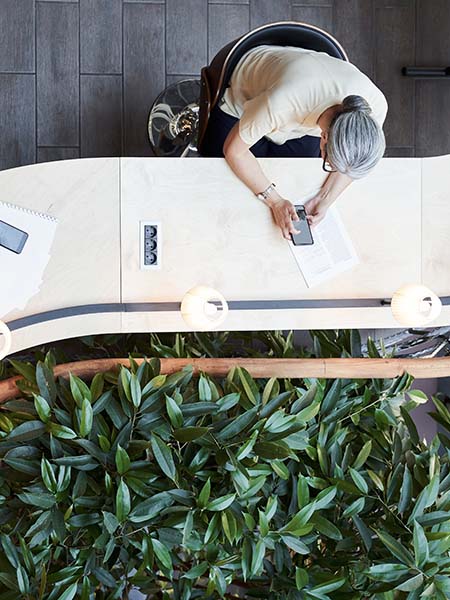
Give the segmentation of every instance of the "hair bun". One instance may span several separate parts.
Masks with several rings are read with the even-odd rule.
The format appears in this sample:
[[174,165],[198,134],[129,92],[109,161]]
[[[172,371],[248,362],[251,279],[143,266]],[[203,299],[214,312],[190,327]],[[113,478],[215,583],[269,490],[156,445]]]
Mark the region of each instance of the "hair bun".
[[361,112],[367,115],[371,115],[371,110],[370,106],[366,100],[362,96],[356,95],[350,95],[345,97],[342,103],[342,112]]

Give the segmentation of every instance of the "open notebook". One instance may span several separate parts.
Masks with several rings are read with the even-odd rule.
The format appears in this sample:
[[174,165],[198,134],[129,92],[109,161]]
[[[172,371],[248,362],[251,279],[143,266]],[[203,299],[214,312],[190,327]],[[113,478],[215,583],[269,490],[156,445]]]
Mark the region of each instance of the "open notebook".
[[339,214],[335,206],[330,206],[323,220],[311,230],[315,244],[308,246],[294,246],[291,240],[287,242],[309,288],[335,277],[339,274],[352,268],[360,262],[351,240]]
[[0,319],[15,309],[23,310],[30,298],[38,292],[42,282],[43,274],[50,257],[50,251],[53,241],[57,224],[57,218],[7,203],[0,202],[0,220],[29,234],[21,253],[16,254],[0,245]]

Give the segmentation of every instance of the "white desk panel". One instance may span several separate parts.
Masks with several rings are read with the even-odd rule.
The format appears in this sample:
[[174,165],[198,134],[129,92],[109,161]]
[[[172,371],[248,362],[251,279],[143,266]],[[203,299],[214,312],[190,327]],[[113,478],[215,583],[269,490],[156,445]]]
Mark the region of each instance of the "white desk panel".
[[422,188],[423,200],[422,223],[422,269],[423,283],[429,287],[438,295],[450,295],[450,155],[422,159]]
[[[51,252],[51,257],[43,275],[43,281],[39,293],[32,297],[23,311],[13,311],[3,317],[7,321],[53,309],[94,303],[119,302],[120,290],[119,159],[100,158],[62,161],[33,165],[0,172],[0,200],[55,216],[59,220]],[[48,325],[50,337],[52,325]]]
[[[362,263],[332,280],[308,289],[286,242],[272,220],[270,210],[255,198],[233,174],[223,159],[153,159],[123,158],[121,162],[122,301],[126,302],[137,301],[180,301],[188,289],[200,283],[218,289],[229,300],[268,300],[310,298],[356,298],[389,297],[402,283],[420,281],[420,261],[421,159],[388,159],[381,162],[371,175],[352,184],[336,202]],[[326,176],[322,170],[320,159],[262,159],[261,163],[269,178],[277,183],[280,193],[295,203],[304,201],[318,189]],[[162,269],[141,271],[139,267],[139,220],[154,220],[162,223]]]
[[11,353],[17,352],[23,349],[60,340],[80,337],[83,336],[118,333],[122,332],[121,313],[109,313],[107,314],[101,314],[69,316],[51,321],[46,321],[27,326],[12,332],[12,346]]

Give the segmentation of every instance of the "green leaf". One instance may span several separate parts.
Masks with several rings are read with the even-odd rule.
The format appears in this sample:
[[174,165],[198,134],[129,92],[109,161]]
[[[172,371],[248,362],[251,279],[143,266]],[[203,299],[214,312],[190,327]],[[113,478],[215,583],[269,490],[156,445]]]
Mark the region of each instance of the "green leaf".
[[40,419],[43,423],[47,423],[49,421],[51,413],[51,409],[49,404],[43,397],[39,395],[33,394],[34,398],[34,405],[37,413]]
[[182,442],[188,442],[196,440],[203,436],[209,431],[209,427],[195,427],[185,427],[181,429],[175,429],[173,432],[173,436],[177,441]]
[[398,512],[403,515],[409,507],[411,502],[412,494],[412,477],[407,465],[405,463],[402,486],[400,493],[400,498],[398,504]]
[[133,405],[137,408],[141,405],[142,393],[140,383],[138,378],[135,374],[131,374],[129,388],[130,386],[131,398]]
[[50,492],[56,493],[57,489],[57,483],[55,475],[53,468],[47,459],[44,456],[41,460],[41,474],[45,485]]
[[175,400],[166,394],[165,397],[166,405],[166,409],[171,423],[174,428],[178,428],[182,427],[183,423],[183,415],[180,409]]
[[350,467],[349,470],[351,476],[355,484],[362,493],[367,494],[368,494],[368,486],[362,475],[357,471],[354,469]]
[[31,420],[33,421],[28,421],[21,424],[16,427],[10,432],[6,438],[6,440],[10,441],[19,442],[32,440],[37,438],[44,434],[46,428],[43,422],[35,420]]
[[23,376],[25,380],[33,384],[36,384],[36,369],[34,365],[29,362],[18,361],[8,358],[8,360],[13,367],[16,372]]
[[73,600],[77,592],[77,589],[78,581],[69,586],[59,597],[58,595],[58,600]]
[[242,414],[227,425],[217,434],[217,438],[222,441],[227,440],[236,436],[243,432],[246,428],[253,424],[257,419],[258,410],[256,407],[250,410],[249,410]]
[[72,395],[79,409],[81,408],[83,399],[85,398],[91,401],[91,393],[89,387],[78,377],[70,373],[70,387]]
[[379,530],[375,530],[380,540],[397,559],[404,564],[410,567],[414,567],[414,559],[410,552],[399,542],[389,534]]
[[252,544],[249,538],[246,537],[243,542],[241,560],[241,565],[243,576],[244,581],[247,581],[248,576],[250,573],[251,562],[253,554]]
[[425,509],[433,505],[437,498],[439,490],[440,478],[438,473],[433,476],[433,477],[429,483],[422,491],[417,498],[415,503],[414,508],[408,520],[408,523],[412,523],[414,519],[416,519],[422,515]]
[[384,582],[389,583],[397,581],[403,577],[408,573],[409,569],[402,564],[394,563],[384,563],[382,564],[374,565],[369,568],[367,574],[373,579]]
[[342,534],[340,530],[331,522],[325,518],[315,513],[311,519],[315,528],[322,534],[331,539],[338,541],[342,539]]
[[96,402],[102,394],[104,386],[104,377],[103,373],[97,373],[93,378],[91,383],[90,388],[92,403]]
[[121,476],[130,469],[130,464],[131,464],[129,456],[127,452],[118,444],[115,456],[115,459],[117,470]]
[[204,561],[194,566],[188,571],[182,575],[182,578],[191,579],[189,580],[194,580],[201,576],[207,571],[208,567],[208,563]]
[[23,492],[17,495],[17,496],[22,502],[45,509],[51,508],[55,505],[56,501],[54,497],[48,494],[40,493]]
[[151,497],[136,505],[129,516],[129,520],[135,523],[139,523],[150,520],[157,515],[163,510],[173,504],[173,500],[167,492],[161,492]]
[[300,509],[307,505],[310,501],[310,497],[309,488],[307,480],[303,475],[299,475],[297,486],[297,500],[298,508]]
[[283,442],[260,442],[255,444],[254,449],[255,453],[259,456],[269,459],[277,459],[275,458],[283,459],[289,457],[291,454],[291,450],[287,444]]
[[357,470],[361,468],[365,463],[371,452],[372,448],[372,441],[370,440],[364,444],[357,456],[353,464],[353,469]]
[[216,404],[219,408],[218,412],[220,413],[225,412],[237,405],[240,399],[240,393],[231,393],[219,398]]
[[151,444],[154,456],[163,473],[172,480],[175,481],[176,477],[176,469],[171,450],[158,436],[152,433],[151,440]]
[[[304,507],[296,513],[288,523],[284,526],[283,530],[287,531],[292,534],[299,535],[301,534],[297,533],[304,528],[309,522],[316,508],[315,502],[314,501]],[[312,524],[311,527],[312,530]]]
[[119,521],[116,516],[112,513],[105,511],[103,511],[103,520],[106,530],[107,528],[108,533],[112,535],[117,529],[120,525]]
[[120,523],[124,522],[128,515],[129,514],[131,505],[130,494],[128,487],[125,482],[121,480],[117,490],[116,497],[116,516]]
[[54,376],[52,372],[48,366],[44,362],[39,361],[36,368],[36,382],[38,386],[41,396],[51,405],[55,402],[57,395],[57,389],[55,383]]
[[333,381],[333,382],[329,390],[325,396],[322,403],[321,410],[321,414],[325,416],[331,413],[335,407],[340,397],[341,387],[341,379],[337,379]]
[[259,529],[260,533],[263,538],[267,536],[269,532],[269,524],[266,516],[265,513],[259,510],[258,512],[259,514]]
[[309,578],[306,569],[296,567],[295,579],[297,590],[301,590],[308,584]]
[[230,494],[218,498],[212,501],[207,504],[206,509],[210,511],[220,511],[224,510],[230,506],[233,502],[235,500],[236,494]]
[[17,569],[20,565],[19,558],[17,551],[10,538],[3,534],[0,537],[1,544],[5,553],[6,557],[13,567]]
[[159,560],[161,564],[165,567],[170,570],[172,569],[172,562],[171,557],[169,551],[166,546],[156,539],[151,538],[151,542],[156,556]]
[[211,389],[208,381],[202,374],[199,379],[198,385],[199,397],[200,401],[203,401],[210,402],[212,398]]
[[79,429],[81,437],[87,437],[91,431],[93,423],[93,411],[92,406],[90,402],[86,397],[82,401],[81,415],[80,422],[80,427]]
[[362,496],[361,498],[357,499],[346,508],[342,515],[344,517],[353,517],[354,515],[358,515],[364,508],[365,504],[365,500]]
[[350,352],[353,358],[358,358],[362,357],[361,344],[361,339],[360,334],[358,329],[351,329],[350,336]]
[[276,377],[271,377],[268,381],[265,386],[262,397],[262,405],[264,406],[268,403],[270,399],[278,395],[279,393],[279,385],[278,381]]
[[418,589],[422,585],[424,578],[423,574],[419,573],[406,581],[398,585],[395,589],[401,591],[407,592],[411,592]]
[[334,591],[340,588],[347,582],[347,577],[341,578],[335,578],[328,581],[315,586],[309,590],[314,593],[327,594],[332,591]]
[[22,594],[25,595],[29,592],[29,579],[25,570],[21,565],[19,565],[16,572],[19,589]]
[[248,372],[243,368],[237,366],[236,371],[242,384],[244,390],[247,397],[253,405],[259,404],[260,397],[257,385],[254,380]]
[[49,426],[50,431],[55,437],[63,439],[73,439],[77,437],[77,434],[73,430],[68,427],[54,423],[50,423]]
[[296,418],[301,422],[307,422],[314,418],[318,414],[320,410],[321,404],[321,400],[317,399],[304,409],[297,413]]
[[187,514],[185,523],[183,531],[183,534],[182,545],[185,546],[188,544],[192,531],[193,527],[194,519],[193,511],[189,511]]
[[205,533],[204,542],[205,545],[215,540],[219,534],[219,521],[220,517],[219,514],[215,514],[210,521]]
[[290,473],[288,469],[285,464],[281,461],[277,459],[275,459],[270,463],[271,467],[275,472],[281,479],[288,480],[290,477]]
[[[287,391],[278,395],[273,398],[261,409],[260,414],[260,418],[266,418],[274,414],[277,409],[284,405],[288,403],[288,402],[292,397],[294,391]],[[276,414],[281,414],[280,412]]]
[[210,496],[211,486],[210,478],[208,478],[208,479],[204,485],[198,497],[197,504],[200,508],[204,508],[207,504]]
[[293,550],[297,553],[302,555],[306,555],[310,554],[310,550],[308,546],[296,537],[287,535],[280,535],[283,541],[289,548]]
[[421,569],[425,563],[428,562],[429,556],[429,551],[427,539],[423,529],[415,519],[414,522],[414,529],[413,538],[415,558],[415,564]]
[[255,576],[261,572],[263,567],[263,561],[265,553],[265,543],[261,540],[259,540],[256,545],[252,558],[251,565],[250,569],[251,575]]
[[258,431],[254,431],[250,437],[240,448],[237,453],[236,458],[239,462],[240,461],[247,457],[252,451],[257,439],[258,435]]
[[315,510],[316,511],[320,510],[324,508],[335,498],[337,491],[336,486],[332,486],[325,489],[320,492],[314,500],[313,502]]

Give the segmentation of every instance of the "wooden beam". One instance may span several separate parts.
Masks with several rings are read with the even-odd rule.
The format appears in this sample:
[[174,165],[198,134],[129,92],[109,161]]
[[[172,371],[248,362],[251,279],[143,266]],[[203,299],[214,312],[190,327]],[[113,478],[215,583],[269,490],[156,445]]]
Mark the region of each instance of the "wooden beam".
[[[450,357],[439,357],[437,358],[399,358],[395,359],[349,358],[313,358],[303,359],[255,358],[203,358],[161,359],[161,372],[167,374],[177,372],[187,365],[192,365],[197,376],[202,371],[216,377],[225,377],[231,368],[238,366],[245,368],[254,378],[268,378],[272,377],[287,378],[363,378],[394,378],[407,372],[417,379],[450,377]],[[70,373],[89,380],[97,373],[115,369],[122,365],[129,367],[129,360],[125,358],[110,358],[80,361],[57,365],[54,370],[55,377],[68,377]],[[0,403],[21,394],[15,383],[23,377],[18,376],[0,381]],[[135,359],[139,365],[145,359]]]

